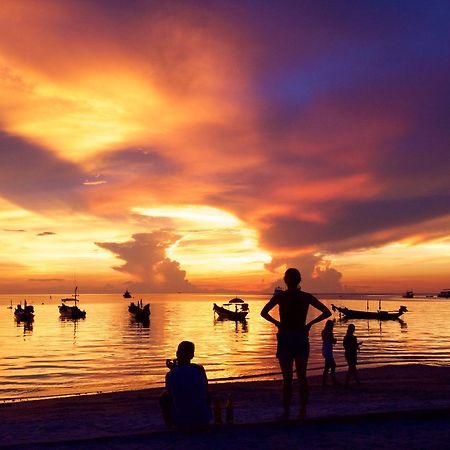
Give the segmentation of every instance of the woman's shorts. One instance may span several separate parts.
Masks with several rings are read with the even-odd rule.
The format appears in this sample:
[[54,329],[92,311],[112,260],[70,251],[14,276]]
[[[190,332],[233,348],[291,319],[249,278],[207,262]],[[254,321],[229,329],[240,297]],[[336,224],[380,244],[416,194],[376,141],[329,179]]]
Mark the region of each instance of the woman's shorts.
[[308,359],[310,347],[308,335],[303,331],[298,331],[290,330],[288,331],[279,331],[277,334],[277,350],[276,357],[279,359],[294,359],[299,358]]

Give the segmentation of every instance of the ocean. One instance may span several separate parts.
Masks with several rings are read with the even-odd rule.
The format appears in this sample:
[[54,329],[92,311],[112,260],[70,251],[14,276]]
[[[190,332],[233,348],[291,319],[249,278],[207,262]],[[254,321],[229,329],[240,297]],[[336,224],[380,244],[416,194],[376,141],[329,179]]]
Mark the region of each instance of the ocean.
[[[85,294],[81,292],[79,307],[87,311],[86,318],[75,321],[60,318],[58,308],[62,295],[0,295],[0,400],[5,401],[56,396],[162,387],[167,369],[165,365],[166,358],[174,358],[177,345],[181,340],[192,340],[196,346],[195,362],[203,364],[210,381],[278,379],[280,375],[275,353],[276,348],[275,327],[260,317],[260,311],[271,295],[241,295],[249,304],[250,310],[246,324],[217,320],[212,309],[213,303],[226,303],[231,296],[220,294],[136,294],[132,300],[151,304],[151,319],[147,326],[135,322],[128,312],[129,300],[125,300],[121,294]],[[356,335],[363,343],[359,357],[360,367],[391,364],[420,363],[438,365],[450,365],[450,300],[422,298],[406,299],[393,295],[344,295],[323,295],[318,297],[329,307],[333,304],[366,310],[367,300],[371,310],[377,310],[380,298],[384,310],[398,310],[400,305],[407,305],[408,311],[401,321],[351,320],[356,326]],[[311,350],[309,365],[309,374],[319,374],[323,364],[320,333],[323,327],[321,322],[313,327],[310,334]],[[31,326],[16,323],[10,301],[15,305],[25,299],[35,307],[35,319]],[[342,341],[349,323],[337,320],[334,331],[338,342],[334,349],[339,371],[345,369]],[[317,312],[311,308],[310,317]]]

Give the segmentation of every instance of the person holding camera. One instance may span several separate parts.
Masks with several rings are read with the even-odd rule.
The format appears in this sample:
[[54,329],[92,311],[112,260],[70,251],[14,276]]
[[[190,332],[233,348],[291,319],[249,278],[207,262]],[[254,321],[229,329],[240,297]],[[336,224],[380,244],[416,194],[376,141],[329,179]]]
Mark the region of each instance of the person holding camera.
[[208,383],[205,369],[200,365],[190,362],[194,356],[195,348],[194,343],[187,341],[182,341],[178,346],[175,360],[166,360],[166,365],[170,370],[166,375],[166,389],[161,398],[161,405],[164,419],[167,426],[173,426],[183,429],[193,429],[206,427],[212,418],[212,414],[208,389]]

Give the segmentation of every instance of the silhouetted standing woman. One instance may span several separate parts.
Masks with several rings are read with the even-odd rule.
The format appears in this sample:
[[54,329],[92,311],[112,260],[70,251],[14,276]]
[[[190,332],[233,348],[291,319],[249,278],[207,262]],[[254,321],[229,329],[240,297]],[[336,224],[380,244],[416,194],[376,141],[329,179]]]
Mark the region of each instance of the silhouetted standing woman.
[[[301,279],[300,272],[294,268],[290,268],[285,272],[284,279],[287,286],[287,290],[275,294],[260,312],[262,317],[272,323],[278,328],[277,337],[277,356],[283,376],[283,419],[289,419],[292,396],[293,374],[293,364],[295,363],[299,385],[300,411],[300,418],[305,416],[308,397],[308,391],[306,374],[309,354],[309,333],[311,326],[331,316],[330,310],[314,296],[301,290],[299,286]],[[307,323],[307,314],[310,305],[319,310],[321,314]],[[279,310],[279,321],[268,313],[278,305]]]

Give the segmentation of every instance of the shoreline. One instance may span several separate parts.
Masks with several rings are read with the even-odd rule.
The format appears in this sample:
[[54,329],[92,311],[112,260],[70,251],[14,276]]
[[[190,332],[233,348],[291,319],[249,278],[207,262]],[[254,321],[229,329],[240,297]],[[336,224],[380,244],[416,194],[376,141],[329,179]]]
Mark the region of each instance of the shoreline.
[[[3,405],[46,400],[60,399],[67,398],[76,398],[80,397],[113,394],[129,393],[157,389],[164,389],[164,381],[158,384],[150,387],[142,389],[99,390],[86,391],[82,392],[73,392],[57,394],[45,394],[33,396],[15,397],[10,397],[0,398],[0,409]],[[233,383],[255,383],[271,381],[281,381],[282,375],[280,371],[275,372],[270,372],[254,375],[245,375],[208,379],[209,385]],[[394,363],[390,362],[382,364],[376,362],[371,364],[367,363],[358,364],[358,370],[374,369],[388,365],[426,365],[432,367],[450,367],[445,364],[439,364],[401,363]],[[308,379],[319,376],[323,370],[322,366],[308,368]],[[347,366],[344,362],[336,365],[336,373],[341,374],[346,371]]]
[[[152,388],[140,390],[6,403],[0,404],[0,446],[74,442],[108,439],[122,439],[126,436],[162,436],[161,440],[168,439],[174,432],[165,430],[160,412],[158,400],[163,388]],[[358,369],[362,385],[323,387],[320,376],[309,375],[308,379],[310,387],[310,400],[306,422],[312,425],[324,421],[354,421],[358,418],[418,413],[425,415],[434,411],[450,411],[450,367],[413,364]],[[281,380],[261,381],[238,381],[223,383],[210,383],[211,396],[220,398],[223,406],[229,393],[233,396],[235,408],[235,425],[220,427],[229,429],[274,424],[281,411]],[[337,372],[338,379],[343,381],[345,372]],[[297,409],[297,400],[294,395],[293,414]]]

